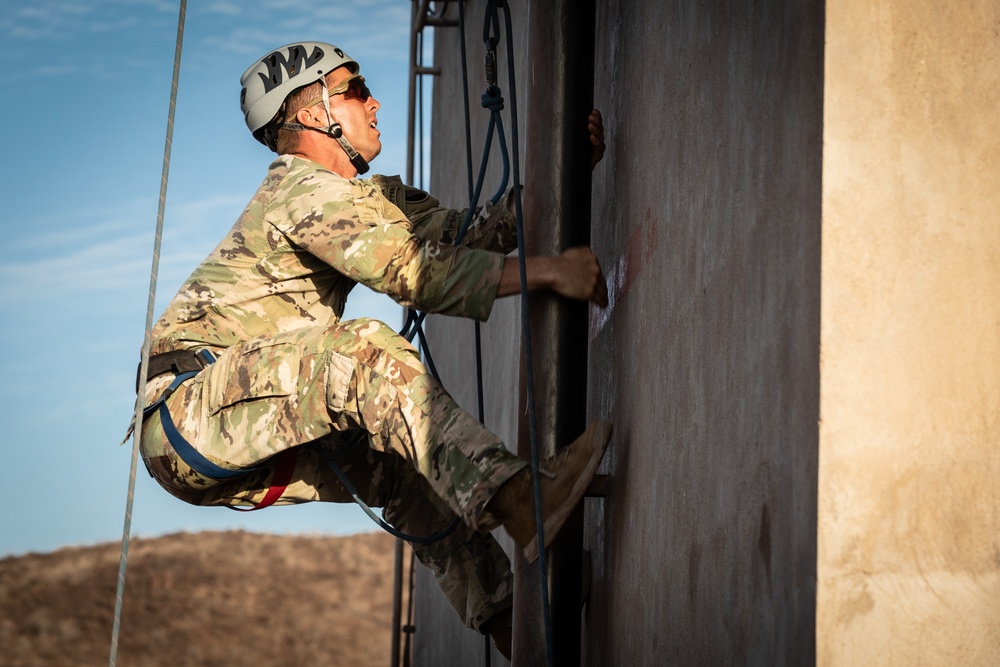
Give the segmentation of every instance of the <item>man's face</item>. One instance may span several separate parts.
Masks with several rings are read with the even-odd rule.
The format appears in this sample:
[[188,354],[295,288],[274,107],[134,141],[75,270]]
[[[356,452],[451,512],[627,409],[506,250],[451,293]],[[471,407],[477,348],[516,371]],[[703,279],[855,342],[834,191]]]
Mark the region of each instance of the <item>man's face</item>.
[[[363,99],[366,88],[360,79],[352,82],[351,86],[344,93],[330,96],[330,108],[333,119],[340,124],[346,137],[357,151],[368,161],[373,160],[381,151],[380,131],[376,128],[377,121],[376,114],[381,105],[373,96]],[[333,89],[354,76],[346,66],[335,69],[327,85]]]

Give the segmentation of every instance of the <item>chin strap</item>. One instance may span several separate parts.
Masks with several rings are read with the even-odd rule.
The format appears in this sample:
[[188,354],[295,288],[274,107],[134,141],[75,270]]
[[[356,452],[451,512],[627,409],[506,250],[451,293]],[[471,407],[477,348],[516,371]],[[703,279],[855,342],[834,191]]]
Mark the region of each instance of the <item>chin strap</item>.
[[[366,173],[370,168],[368,163],[353,147],[345,136],[341,127],[338,123],[331,123],[326,130],[327,134],[336,140],[347,154],[352,164],[358,172],[359,175]],[[314,128],[322,132],[322,128]]]
[[287,122],[283,125],[283,129],[298,130],[311,130],[321,132],[336,140],[348,156],[351,163],[361,176],[370,170],[367,160],[356,151],[344,134],[341,125],[333,121],[330,109],[328,88],[324,77],[319,78],[322,88],[322,99],[328,122],[327,127],[312,127],[293,122]]

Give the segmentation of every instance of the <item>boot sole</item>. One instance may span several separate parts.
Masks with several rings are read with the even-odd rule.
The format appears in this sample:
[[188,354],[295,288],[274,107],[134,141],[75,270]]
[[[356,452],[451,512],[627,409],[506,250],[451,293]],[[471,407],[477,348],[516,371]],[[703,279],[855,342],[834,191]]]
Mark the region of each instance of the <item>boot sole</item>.
[[[609,445],[612,428],[611,422],[607,420],[600,420],[592,435],[593,452],[590,458],[571,490],[570,494],[560,507],[549,516],[544,522],[543,527],[545,547],[548,547],[569,516],[583,497]],[[539,557],[537,533],[524,549],[524,555],[528,563],[534,563]]]

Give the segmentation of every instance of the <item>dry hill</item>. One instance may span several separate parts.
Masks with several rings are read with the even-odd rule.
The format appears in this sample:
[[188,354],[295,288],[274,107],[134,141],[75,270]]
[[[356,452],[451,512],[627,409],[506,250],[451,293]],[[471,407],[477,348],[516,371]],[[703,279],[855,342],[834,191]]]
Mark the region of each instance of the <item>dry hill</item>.
[[[366,667],[390,664],[393,539],[382,532],[345,537],[292,537],[233,532],[209,532],[131,541],[117,664],[122,667],[331,666]],[[120,546],[114,543],[0,560],[0,666],[30,667],[107,665],[113,621]]]

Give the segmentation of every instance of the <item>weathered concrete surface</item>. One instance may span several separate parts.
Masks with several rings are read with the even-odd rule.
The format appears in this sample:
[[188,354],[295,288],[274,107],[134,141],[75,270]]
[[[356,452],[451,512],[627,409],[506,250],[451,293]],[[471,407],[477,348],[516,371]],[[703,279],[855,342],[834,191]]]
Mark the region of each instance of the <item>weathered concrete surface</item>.
[[[808,664],[814,660],[817,461],[818,450],[821,175],[824,10],[821,2],[661,2],[598,2],[596,72],[567,72],[568,76],[595,76],[596,105],[606,113],[609,153],[594,175],[593,244],[612,281],[612,306],[591,316],[588,417],[612,417],[617,430],[603,470],[612,476],[610,498],[586,501],[586,544],[593,556],[591,599],[584,611],[584,665]],[[450,29],[436,31],[437,62],[446,70],[435,86],[433,189],[448,205],[466,201],[457,33]],[[487,424],[511,444],[516,433],[519,332],[517,303],[500,304],[486,327]],[[482,665],[482,641],[456,625],[425,575],[420,578],[415,659],[417,665]],[[470,324],[438,317],[430,324],[446,386],[465,406],[475,410]],[[477,127],[473,146],[480,151],[486,115],[475,107],[481,90],[480,55],[472,55],[470,76]],[[550,109],[545,100],[520,98],[521,123],[545,127]],[[467,3],[470,47],[481,50],[482,0]],[[511,2],[518,38],[527,35],[525,2]],[[517,52],[521,64],[528,46],[521,41]]]
[[610,273],[614,302],[608,312],[593,315],[590,413],[613,417],[617,431],[606,465],[613,479],[605,512],[594,512],[590,540],[594,554],[594,593],[587,615],[587,665],[802,665],[813,661],[819,327],[823,8],[820,2],[606,2],[598,13],[597,86],[610,134],[608,162],[596,174],[592,239]]
[[929,0],[830,0],[827,5],[823,218],[822,363],[817,636],[817,663],[826,666],[883,665],[996,665],[1000,659],[1000,311],[1000,17],[1000,4],[993,0],[946,3]]
[[[612,306],[591,316],[588,415],[613,417],[617,433],[603,470],[612,476],[610,498],[587,501],[586,543],[593,555],[592,597],[584,611],[584,665],[993,665],[1000,653],[1000,219],[1000,5],[993,0],[946,3],[923,0],[652,3],[608,0],[598,3],[596,103],[606,114],[609,151],[594,180],[593,243],[612,281]],[[434,189],[450,205],[466,200],[456,31],[438,30],[435,42],[444,73],[435,88]],[[487,423],[509,443],[516,437],[519,313],[516,302],[499,304],[486,328]],[[416,665],[481,665],[482,641],[458,626],[425,575],[421,575]],[[430,326],[438,347],[457,353],[436,355],[448,388],[474,411],[471,324],[437,318]],[[484,0],[468,2],[473,105],[481,91],[481,19]],[[523,123],[546,124],[546,101],[521,99]],[[477,157],[486,117],[474,107]],[[511,2],[516,17],[527,16],[525,3]],[[515,17],[515,35],[523,40],[528,31]]]

